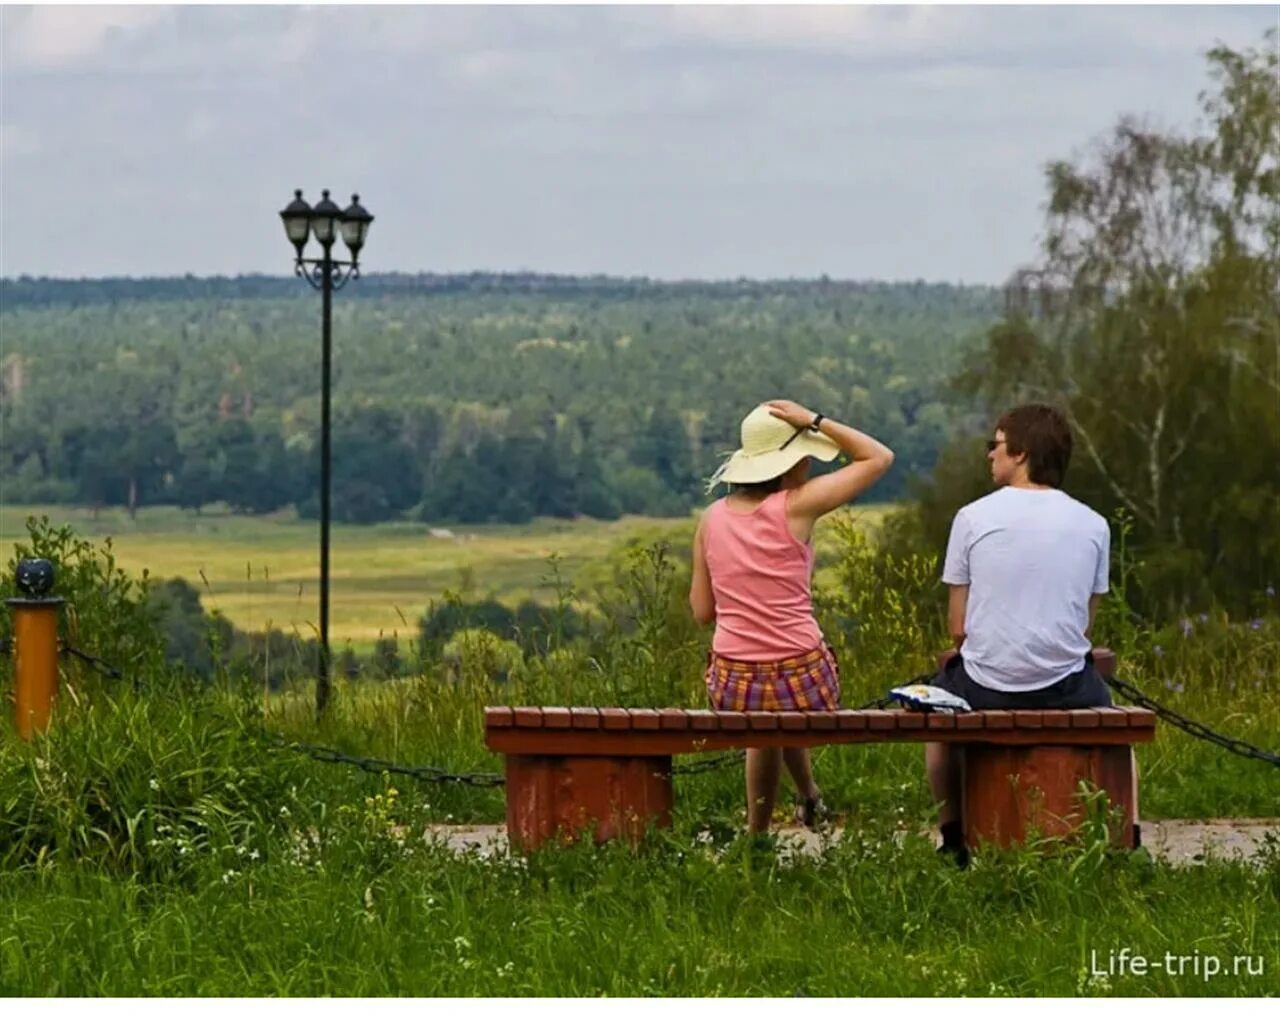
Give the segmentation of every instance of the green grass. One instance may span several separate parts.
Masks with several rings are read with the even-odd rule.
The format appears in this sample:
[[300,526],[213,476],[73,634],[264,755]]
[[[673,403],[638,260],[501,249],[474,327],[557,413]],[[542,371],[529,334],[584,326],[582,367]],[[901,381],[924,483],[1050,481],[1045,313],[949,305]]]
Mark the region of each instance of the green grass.
[[[923,839],[901,842],[874,826],[831,847],[820,860],[785,866],[738,843],[712,849],[685,837],[656,838],[645,850],[585,847],[495,863],[453,856],[414,837],[390,863],[337,843],[298,856],[282,843],[233,868],[200,871],[184,885],[163,887],[107,877],[79,867],[0,875],[0,995],[585,996],[689,995],[862,996],[1274,995],[1280,990],[1277,855],[1261,870],[1221,862],[1181,870],[1089,846],[1051,857],[1024,852],[988,857],[965,875],[941,866]],[[1250,956],[1262,976],[1197,976],[1092,977],[1089,967],[1123,946],[1146,955]]]
[[[5,724],[0,735],[0,995],[793,995],[1271,995],[1280,993],[1280,844],[1251,866],[1213,860],[1183,869],[1106,849],[1096,831],[1079,845],[987,854],[965,875],[940,865],[921,834],[932,820],[918,747],[895,745],[829,747],[817,754],[817,774],[846,831],[818,860],[784,863],[743,845],[740,768],[677,778],[675,827],[639,849],[583,847],[494,862],[455,856],[423,836],[434,821],[501,821],[502,791],[416,783],[321,763],[269,743],[275,733],[405,762],[490,771],[501,766],[482,746],[479,708],[493,701],[612,703],[611,680],[562,662],[512,684],[442,684],[427,678],[342,688],[328,722],[316,726],[307,693],[279,694],[264,719],[256,697],[211,691],[84,692],[34,748],[16,742]],[[1200,742],[1162,726],[1158,743],[1140,749],[1145,817],[1276,814],[1275,768],[1220,756]],[[1264,975],[1092,977],[1089,962],[1123,946],[1141,954],[1263,958]],[[1223,624],[1187,640],[1181,656],[1195,672],[1215,657],[1239,672],[1269,671],[1278,624],[1256,632]],[[1202,695],[1176,694],[1183,710],[1280,747],[1280,715],[1270,700],[1246,716],[1225,675],[1204,675]],[[676,672],[636,700],[696,702],[697,683]],[[1156,686],[1135,663],[1141,686]]]

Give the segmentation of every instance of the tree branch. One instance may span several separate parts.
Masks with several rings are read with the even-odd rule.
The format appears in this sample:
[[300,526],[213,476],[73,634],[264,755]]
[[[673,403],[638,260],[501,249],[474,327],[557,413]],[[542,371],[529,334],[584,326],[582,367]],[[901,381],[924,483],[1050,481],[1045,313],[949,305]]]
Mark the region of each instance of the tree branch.
[[1082,439],[1096,468],[1112,491],[1125,507],[1145,523],[1155,529],[1156,525],[1155,521],[1148,511],[1142,507],[1125,491],[1108,471],[1089,433],[1071,411],[1069,407],[1065,411],[1073,431]]

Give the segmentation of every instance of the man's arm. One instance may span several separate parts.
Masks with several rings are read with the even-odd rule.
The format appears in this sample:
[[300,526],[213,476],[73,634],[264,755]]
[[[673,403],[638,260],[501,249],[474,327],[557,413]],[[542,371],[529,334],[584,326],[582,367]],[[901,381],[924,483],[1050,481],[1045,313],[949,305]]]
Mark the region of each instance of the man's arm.
[[1109,589],[1110,541],[1110,527],[1103,519],[1100,532],[1100,540],[1093,590],[1088,603],[1088,625],[1084,633],[1085,637],[1091,640],[1097,612],[1103,596]]
[[956,649],[959,650],[965,639],[965,623],[969,585],[950,585],[949,593],[948,625],[950,634]]
[[969,529],[965,510],[961,509],[953,519],[944,560],[942,579],[949,587],[948,618],[948,629],[957,650],[962,646],[966,635],[965,624],[970,583],[969,562]]
[[692,556],[692,577],[689,599],[693,617],[699,624],[706,625],[715,621],[715,605],[709,572],[703,551],[703,521],[700,519],[694,538]]
[[1092,640],[1092,632],[1096,617],[1096,614],[1104,594],[1096,593],[1090,596],[1088,607],[1088,625],[1084,632],[1084,636],[1088,639]]

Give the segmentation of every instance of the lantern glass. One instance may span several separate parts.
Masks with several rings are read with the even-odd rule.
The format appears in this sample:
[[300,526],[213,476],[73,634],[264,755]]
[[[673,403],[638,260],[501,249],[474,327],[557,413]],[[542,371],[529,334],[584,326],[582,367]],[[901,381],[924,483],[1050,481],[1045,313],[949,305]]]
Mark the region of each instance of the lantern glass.
[[311,228],[316,241],[325,246],[331,245],[335,237],[335,218],[331,216],[317,216],[313,214],[311,221]]
[[341,230],[344,241],[355,259],[367,238],[370,224],[374,218],[360,204],[358,195],[353,193],[351,205],[342,213]]
[[329,197],[329,191],[324,189],[321,201],[317,203],[311,212],[310,226],[316,241],[327,248],[334,242],[336,235],[336,225],[342,214],[341,210]]
[[343,219],[341,226],[342,235],[345,243],[353,252],[358,250],[362,247],[367,236],[368,228],[368,221],[354,221]]
[[284,218],[284,227],[289,241],[295,245],[306,242],[310,226],[310,217],[308,213],[298,215],[289,215]]
[[302,197],[301,189],[295,191],[293,200],[280,213],[287,238],[295,247],[300,258],[309,233],[312,208]]

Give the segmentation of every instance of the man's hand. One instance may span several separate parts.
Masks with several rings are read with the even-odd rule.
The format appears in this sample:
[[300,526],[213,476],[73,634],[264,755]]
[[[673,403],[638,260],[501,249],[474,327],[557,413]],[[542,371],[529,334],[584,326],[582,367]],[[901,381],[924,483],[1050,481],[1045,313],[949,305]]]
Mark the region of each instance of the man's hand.
[[809,428],[817,416],[814,412],[795,402],[787,400],[772,400],[766,403],[771,415],[783,420],[796,429]]

